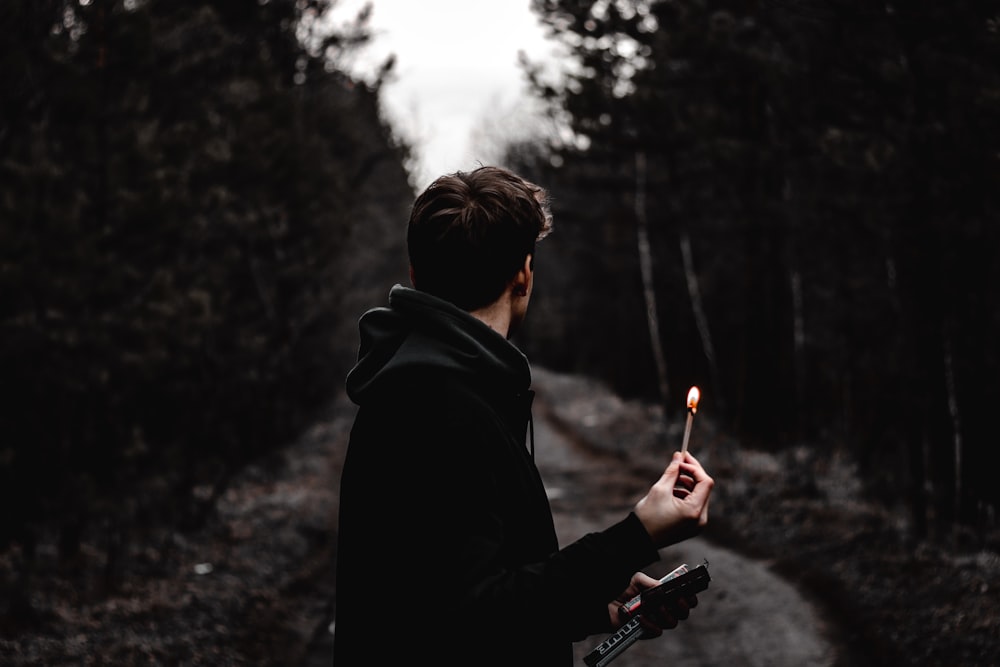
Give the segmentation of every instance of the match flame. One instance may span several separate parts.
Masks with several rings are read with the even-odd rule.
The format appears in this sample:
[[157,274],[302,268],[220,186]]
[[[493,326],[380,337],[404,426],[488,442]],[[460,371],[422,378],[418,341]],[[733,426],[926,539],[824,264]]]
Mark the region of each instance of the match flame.
[[700,389],[696,386],[692,386],[689,391],[687,398],[687,406],[690,412],[693,414],[697,411],[697,407],[700,397]]

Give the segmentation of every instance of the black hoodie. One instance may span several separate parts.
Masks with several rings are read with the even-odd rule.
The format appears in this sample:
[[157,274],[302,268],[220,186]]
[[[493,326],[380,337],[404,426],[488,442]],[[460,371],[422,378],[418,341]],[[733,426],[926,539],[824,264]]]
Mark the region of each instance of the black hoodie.
[[525,442],[531,410],[530,369],[526,358],[512,343],[466,312],[428,294],[396,285],[390,292],[388,308],[372,309],[361,318],[359,361],[347,377],[347,393],[359,406],[341,479],[337,563],[335,666],[421,662],[448,665],[571,665],[573,641],[611,630],[606,604],[625,589],[633,572],[658,559],[657,550],[633,513],[603,532],[590,534],[560,551],[544,486]]

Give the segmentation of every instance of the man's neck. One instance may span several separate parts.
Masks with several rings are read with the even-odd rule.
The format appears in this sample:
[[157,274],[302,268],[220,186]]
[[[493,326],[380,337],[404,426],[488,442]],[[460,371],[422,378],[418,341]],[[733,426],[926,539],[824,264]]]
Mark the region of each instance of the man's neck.
[[498,300],[484,307],[470,312],[472,316],[478,319],[505,338],[508,338],[511,324],[511,309],[509,301],[510,297],[509,293],[505,292],[505,294]]

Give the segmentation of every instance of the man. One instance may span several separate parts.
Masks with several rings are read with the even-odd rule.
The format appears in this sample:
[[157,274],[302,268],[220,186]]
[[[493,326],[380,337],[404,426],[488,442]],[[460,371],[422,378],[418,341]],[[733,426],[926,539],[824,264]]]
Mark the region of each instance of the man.
[[[535,245],[552,227],[546,192],[507,169],[484,167],[437,178],[412,205],[407,234],[412,289],[397,285],[390,291],[388,307],[371,310],[360,319],[361,342],[358,363],[346,378],[349,397],[359,405],[341,478],[334,666],[428,663],[448,665],[571,665],[573,642],[620,626],[619,605],[656,581],[638,570],[658,560],[658,549],[695,535],[705,524],[713,481],[693,457],[676,453],[663,475],[620,522],[560,549],[548,501],[527,440],[532,397],[529,361],[509,340],[525,317],[533,286]],[[670,609],[658,609],[646,622],[654,637],[684,618],[696,600],[693,596]],[[673,492],[680,479],[687,492]]]

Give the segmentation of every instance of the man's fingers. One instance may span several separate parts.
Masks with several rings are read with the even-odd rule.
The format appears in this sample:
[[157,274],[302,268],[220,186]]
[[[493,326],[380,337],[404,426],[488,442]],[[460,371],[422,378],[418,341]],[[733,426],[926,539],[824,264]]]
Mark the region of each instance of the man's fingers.
[[679,452],[675,452],[670,462],[662,474],[662,479],[669,484],[673,485],[676,481],[681,472],[682,460],[681,454]]
[[681,598],[671,605],[668,611],[670,615],[679,620],[685,620],[689,617],[690,609],[685,599]]
[[648,639],[660,636],[664,630],[669,630],[677,627],[678,621],[667,614],[651,613],[641,615],[640,620],[645,630],[641,638]]

